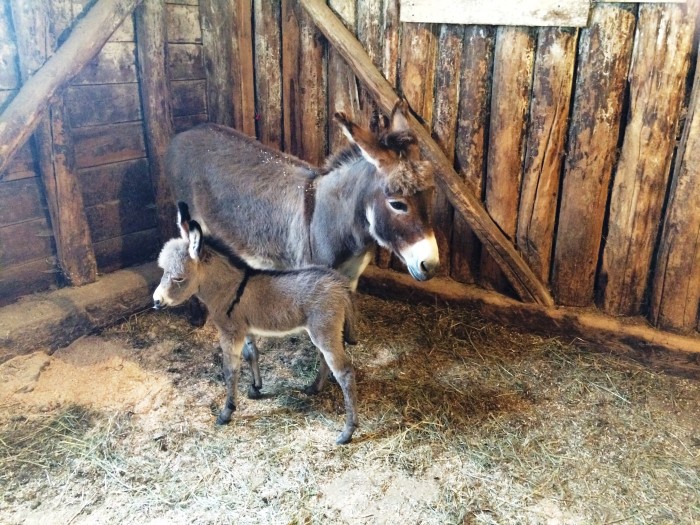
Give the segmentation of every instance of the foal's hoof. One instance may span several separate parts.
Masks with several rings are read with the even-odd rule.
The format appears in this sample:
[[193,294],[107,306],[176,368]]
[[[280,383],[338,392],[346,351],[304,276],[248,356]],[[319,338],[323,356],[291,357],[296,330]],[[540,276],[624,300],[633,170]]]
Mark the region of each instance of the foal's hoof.
[[262,398],[263,396],[259,388],[255,387],[254,385],[250,385],[248,389],[247,396],[249,399],[253,400],[257,400]]
[[336,444],[342,445],[350,443],[352,439],[353,431],[353,430],[348,431],[347,429],[340,434],[336,440]]
[[228,418],[224,416],[221,414],[219,414],[216,420],[216,424],[222,426],[222,425],[226,425],[231,422],[231,417],[229,416]]

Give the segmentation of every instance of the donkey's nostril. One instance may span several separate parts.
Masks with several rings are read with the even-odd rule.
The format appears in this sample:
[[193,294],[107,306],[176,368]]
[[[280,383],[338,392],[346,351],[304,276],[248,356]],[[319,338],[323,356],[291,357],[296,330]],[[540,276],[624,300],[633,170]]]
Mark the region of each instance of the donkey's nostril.
[[429,275],[433,275],[437,269],[438,265],[438,264],[432,261],[423,261],[420,263],[420,267],[422,271]]
[[154,300],[154,309],[158,310],[161,309],[162,305],[162,302],[159,300]]

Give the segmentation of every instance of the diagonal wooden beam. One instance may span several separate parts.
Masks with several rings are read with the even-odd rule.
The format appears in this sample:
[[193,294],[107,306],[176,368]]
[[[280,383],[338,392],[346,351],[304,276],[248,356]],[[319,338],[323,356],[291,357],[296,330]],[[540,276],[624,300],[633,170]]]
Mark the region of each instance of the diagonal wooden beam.
[[0,116],[0,173],[4,170],[13,155],[26,141],[34,131],[56,92],[69,81],[97,54],[114,31],[142,0],[98,0],[82,20],[76,24],[67,40],[53,55],[22,87],[18,93]]
[[[456,210],[461,214],[503,271],[506,277],[523,301],[538,303],[547,306],[553,306],[554,302],[547,288],[532,271],[507,237],[501,231],[482,206],[481,202],[460,179],[447,157],[430,135],[413,116],[409,116],[409,123],[416,134],[422,147],[423,154],[437,166],[437,182]],[[323,0],[300,0],[314,22],[347,62],[357,76],[372,94],[384,112],[389,113],[399,98],[391,86],[377,69],[360,43],[327,6]]]

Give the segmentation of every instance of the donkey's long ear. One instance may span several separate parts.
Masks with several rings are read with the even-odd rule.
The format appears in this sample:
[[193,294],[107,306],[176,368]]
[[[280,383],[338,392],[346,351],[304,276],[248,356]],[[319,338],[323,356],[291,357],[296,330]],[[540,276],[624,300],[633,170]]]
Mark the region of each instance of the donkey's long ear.
[[392,160],[388,153],[382,149],[376,137],[368,130],[362,128],[350,120],[345,113],[337,112],[334,116],[339,123],[348,140],[359,147],[365,159],[379,168],[384,164]]
[[395,132],[410,131],[410,126],[407,117],[410,113],[408,102],[403,97],[395,103],[391,116],[391,132]]
[[201,255],[202,247],[202,240],[203,234],[200,225],[194,220],[190,220],[188,224],[189,230],[189,238],[188,236],[189,244],[188,250],[191,258],[196,261],[199,261]]
[[177,205],[178,209],[178,213],[177,224],[180,230],[181,235],[184,240],[189,240],[189,222],[191,219],[189,211],[188,206],[185,202],[180,201]]

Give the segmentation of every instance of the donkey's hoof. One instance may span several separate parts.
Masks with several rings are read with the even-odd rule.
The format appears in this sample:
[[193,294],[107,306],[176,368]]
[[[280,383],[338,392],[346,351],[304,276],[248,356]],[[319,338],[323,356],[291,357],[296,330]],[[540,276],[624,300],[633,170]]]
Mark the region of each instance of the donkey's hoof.
[[351,442],[353,433],[353,430],[348,431],[347,429],[340,434],[336,440],[336,444],[341,445],[347,444]]
[[255,387],[254,385],[250,385],[248,389],[247,396],[249,399],[254,400],[258,400],[262,398],[263,396],[259,388]]
[[231,420],[231,418],[229,417],[227,418],[219,414],[216,420],[216,424],[220,426],[229,424]]

